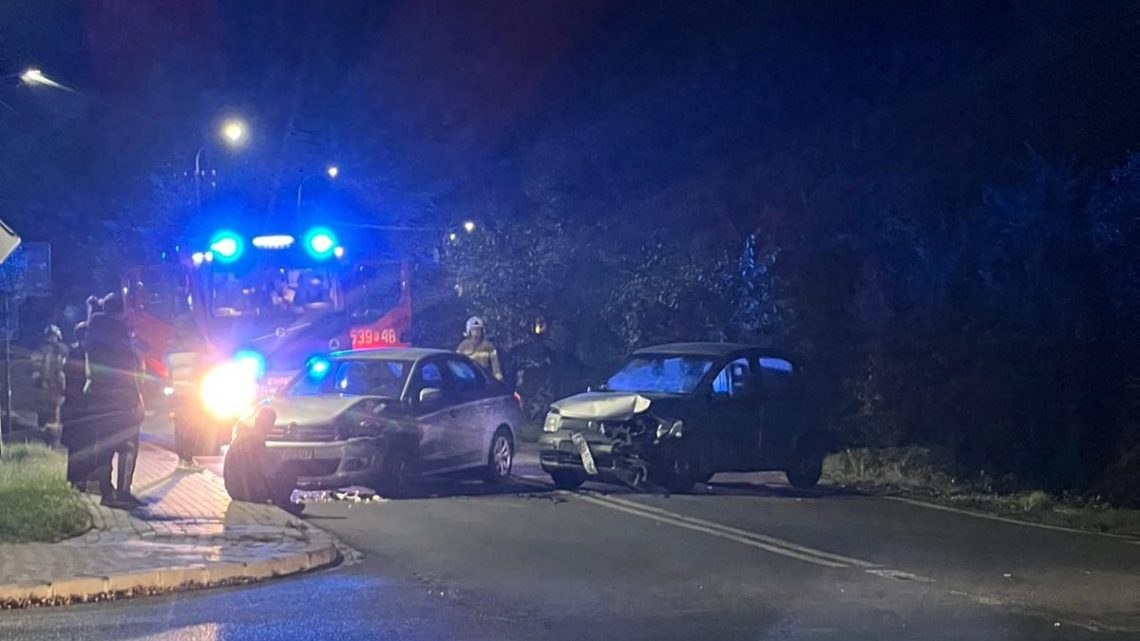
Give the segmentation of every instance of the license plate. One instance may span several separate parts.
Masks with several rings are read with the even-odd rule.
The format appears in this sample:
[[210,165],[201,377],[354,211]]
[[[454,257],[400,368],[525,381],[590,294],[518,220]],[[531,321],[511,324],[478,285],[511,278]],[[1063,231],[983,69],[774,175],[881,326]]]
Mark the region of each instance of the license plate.
[[576,446],[583,465],[587,473],[591,475],[597,475],[598,471],[587,441],[580,433],[576,432],[572,434],[571,440]]
[[314,456],[314,450],[311,448],[281,448],[276,451],[278,460],[311,460]]

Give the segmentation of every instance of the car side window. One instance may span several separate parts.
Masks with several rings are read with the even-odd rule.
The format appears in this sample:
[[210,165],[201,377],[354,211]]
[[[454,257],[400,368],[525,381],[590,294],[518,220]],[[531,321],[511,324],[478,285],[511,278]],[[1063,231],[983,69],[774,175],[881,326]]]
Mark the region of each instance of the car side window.
[[712,383],[712,391],[714,396],[738,399],[751,397],[756,392],[751,368],[748,359],[740,358],[728,364],[717,374]]
[[485,389],[486,382],[481,373],[469,364],[461,360],[449,358],[445,361],[454,383],[457,394],[462,397],[475,397]]
[[[422,407],[437,407],[451,400],[452,395],[439,362],[430,361],[421,365],[416,376],[412,397],[413,403]],[[421,395],[424,389],[437,389],[441,391],[441,395],[437,398],[431,400],[423,399]]]

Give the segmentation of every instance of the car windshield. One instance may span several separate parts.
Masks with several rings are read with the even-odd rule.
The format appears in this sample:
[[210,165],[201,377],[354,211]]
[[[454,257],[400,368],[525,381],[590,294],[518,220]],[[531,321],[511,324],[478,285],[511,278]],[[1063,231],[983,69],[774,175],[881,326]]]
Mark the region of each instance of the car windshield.
[[213,302],[212,313],[216,316],[292,316],[304,310],[326,307],[332,304],[332,274],[326,269],[289,269],[269,267],[260,267],[243,273],[219,270],[213,272],[210,284]]
[[400,397],[412,366],[410,361],[390,359],[356,359],[333,361],[315,359],[290,385],[287,390],[288,396],[302,396],[331,395]]
[[687,356],[662,356],[640,356],[631,358],[617,373],[610,377],[606,384],[606,389],[612,391],[643,392],[651,392],[677,394],[686,394],[693,391],[707,372],[712,368],[713,361],[707,357]]

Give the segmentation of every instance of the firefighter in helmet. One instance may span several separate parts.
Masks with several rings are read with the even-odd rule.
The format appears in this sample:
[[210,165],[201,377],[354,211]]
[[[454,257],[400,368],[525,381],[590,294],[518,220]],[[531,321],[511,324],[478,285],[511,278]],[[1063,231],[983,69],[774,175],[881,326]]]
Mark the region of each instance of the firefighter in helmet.
[[497,380],[502,381],[503,377],[497,350],[494,344],[486,338],[484,321],[480,317],[474,316],[466,321],[465,337],[455,351],[470,358],[483,369]]
[[44,329],[44,344],[32,354],[33,366],[33,382],[37,392],[37,414],[39,427],[51,427],[58,430],[60,418],[59,414],[64,396],[64,365],[69,349],[62,339],[62,331],[52,323]]

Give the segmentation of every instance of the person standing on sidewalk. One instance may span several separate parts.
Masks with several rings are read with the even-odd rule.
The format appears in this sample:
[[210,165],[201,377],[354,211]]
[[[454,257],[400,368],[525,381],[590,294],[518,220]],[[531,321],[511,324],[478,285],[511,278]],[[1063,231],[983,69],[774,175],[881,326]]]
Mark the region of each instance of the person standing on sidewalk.
[[93,480],[98,461],[96,454],[97,441],[95,427],[85,402],[86,373],[87,369],[85,342],[87,322],[80,322],[74,328],[75,342],[71,347],[64,365],[64,398],[61,409],[61,443],[68,449],[67,468],[67,479],[77,490],[86,491],[88,481]]
[[[124,300],[113,292],[98,302],[101,311],[93,313],[87,329],[87,374],[86,397],[92,418],[96,423],[100,484],[104,504],[114,507],[130,508],[139,506],[141,502],[129,492],[138,455],[140,429],[144,414],[139,380],[142,374],[140,358],[133,346],[130,332],[125,320]],[[117,482],[112,486],[111,463],[117,453]]]
[[60,409],[64,395],[64,364],[68,351],[67,345],[63,343],[61,330],[52,323],[44,329],[44,344],[31,355],[33,367],[33,383],[36,390],[36,405],[38,427],[50,430],[52,444],[58,442],[60,423]]

